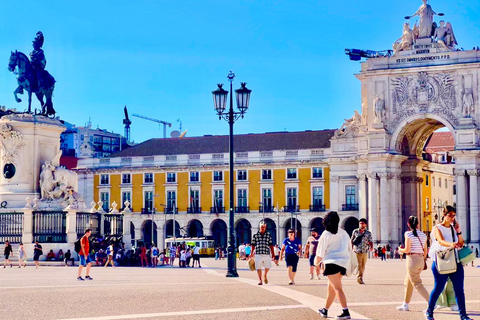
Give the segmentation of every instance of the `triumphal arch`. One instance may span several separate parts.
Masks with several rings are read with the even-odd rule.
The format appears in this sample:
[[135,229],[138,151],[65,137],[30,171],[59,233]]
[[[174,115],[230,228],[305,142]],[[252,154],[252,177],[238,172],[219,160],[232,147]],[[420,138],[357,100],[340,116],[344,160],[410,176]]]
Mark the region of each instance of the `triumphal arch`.
[[[480,162],[479,129],[480,122],[479,97],[480,50],[460,50],[451,23],[441,20],[442,13],[437,13],[425,2],[399,29],[401,36],[393,45],[393,50],[387,54],[380,54],[361,63],[361,70],[356,76],[361,82],[361,108],[336,132],[331,144],[332,149],[331,168],[331,189],[333,198],[336,188],[341,188],[343,180],[358,179],[359,191],[359,216],[367,218],[376,242],[399,244],[406,227],[406,221],[409,215],[421,215],[421,191],[423,158],[422,152],[426,142],[433,132],[445,126],[454,135],[456,149],[451,153],[455,160],[456,196],[457,215],[468,243],[479,245],[479,184]],[[332,199],[333,204],[339,202]]]

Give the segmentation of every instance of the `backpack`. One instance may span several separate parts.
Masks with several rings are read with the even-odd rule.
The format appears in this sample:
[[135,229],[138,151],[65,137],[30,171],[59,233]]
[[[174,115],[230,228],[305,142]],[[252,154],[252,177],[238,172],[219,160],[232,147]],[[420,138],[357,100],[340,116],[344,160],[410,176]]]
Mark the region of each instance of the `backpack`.
[[79,238],[74,244],[74,251],[78,254],[80,253],[81,249],[81,240],[83,237]]

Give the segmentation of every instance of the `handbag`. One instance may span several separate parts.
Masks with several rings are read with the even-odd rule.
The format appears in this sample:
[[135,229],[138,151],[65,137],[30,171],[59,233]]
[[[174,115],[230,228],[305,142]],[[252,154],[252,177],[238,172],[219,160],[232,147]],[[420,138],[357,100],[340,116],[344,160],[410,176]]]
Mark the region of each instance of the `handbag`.
[[466,265],[470,263],[476,259],[475,255],[472,250],[468,247],[464,247],[458,251],[458,255],[459,259],[462,264],[462,265]]
[[256,270],[255,265],[255,260],[254,258],[250,258],[247,262],[247,265],[251,271],[255,271]]
[[348,267],[346,270],[346,276],[349,277],[352,275],[356,275],[359,273],[358,266],[358,262],[357,257],[354,251],[352,250],[350,253],[350,259]]
[[422,244],[420,239],[417,234],[417,237],[422,247],[422,250],[424,254],[424,265],[423,270],[427,270],[428,268],[425,256],[425,252],[423,244]]
[[[457,263],[455,254],[455,250],[454,248],[450,248],[450,249],[439,251],[436,252],[436,262],[437,270],[439,274],[448,274],[456,272],[457,268]],[[451,227],[453,241],[455,240],[454,231],[453,232],[453,227]]]

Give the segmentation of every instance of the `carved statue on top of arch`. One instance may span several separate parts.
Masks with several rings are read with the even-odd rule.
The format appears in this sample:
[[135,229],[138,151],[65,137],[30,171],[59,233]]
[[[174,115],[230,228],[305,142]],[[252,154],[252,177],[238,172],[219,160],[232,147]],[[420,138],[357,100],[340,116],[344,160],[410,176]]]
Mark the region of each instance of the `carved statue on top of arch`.
[[335,131],[335,137],[352,137],[359,133],[359,126],[362,125],[362,117],[357,110],[354,110],[354,114],[351,118],[345,119],[343,120],[345,121],[339,129]]
[[462,110],[462,116],[465,118],[470,118],[474,117],[475,109],[475,105],[473,95],[473,90],[470,88],[465,88],[465,80],[464,76],[462,76],[461,83],[461,90],[462,88],[461,96],[462,102],[461,100]]
[[375,118],[374,119],[374,124],[384,124],[386,119],[386,112],[385,101],[383,97],[383,94],[377,94],[376,97],[373,102],[373,109]]

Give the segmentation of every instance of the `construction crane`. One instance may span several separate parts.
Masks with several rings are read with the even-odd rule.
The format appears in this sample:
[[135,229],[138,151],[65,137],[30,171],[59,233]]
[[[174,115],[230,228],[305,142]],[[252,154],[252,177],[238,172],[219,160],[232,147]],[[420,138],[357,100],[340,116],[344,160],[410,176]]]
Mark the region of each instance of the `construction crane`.
[[159,124],[163,124],[163,137],[166,138],[166,128],[167,126],[171,127],[172,125],[171,123],[159,120],[144,116],[136,114],[132,114],[133,116],[147,120],[159,123]]
[[124,134],[127,141],[127,144],[130,144],[130,126],[132,122],[131,121],[129,118],[127,108],[125,105],[124,110],[125,118],[123,121],[123,123],[125,126]]

